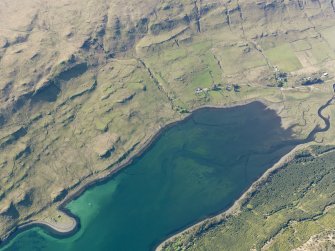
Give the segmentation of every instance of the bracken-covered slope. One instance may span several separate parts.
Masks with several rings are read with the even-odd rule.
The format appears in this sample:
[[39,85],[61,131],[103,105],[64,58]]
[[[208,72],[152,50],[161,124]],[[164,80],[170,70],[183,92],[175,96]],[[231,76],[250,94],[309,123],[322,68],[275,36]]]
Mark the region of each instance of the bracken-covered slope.
[[[273,103],[282,116],[284,128],[294,124],[297,137],[305,137],[318,122],[316,111],[332,94],[335,52],[335,15],[333,2],[326,0],[281,0],[265,1],[233,0],[229,1],[173,0],[166,1],[152,0],[129,1],[113,0],[72,0],[48,1],[2,0],[0,4],[0,226],[0,238],[5,237],[18,226],[28,222],[42,220],[56,225],[66,223],[68,217],[57,211],[57,206],[87,184],[116,170],[142,149],[165,124],[184,118],[188,112],[203,105],[227,105],[238,102],[261,98]],[[324,83],[316,87],[301,87],[302,83],[316,80]],[[200,93],[195,93],[196,88],[201,88]]]

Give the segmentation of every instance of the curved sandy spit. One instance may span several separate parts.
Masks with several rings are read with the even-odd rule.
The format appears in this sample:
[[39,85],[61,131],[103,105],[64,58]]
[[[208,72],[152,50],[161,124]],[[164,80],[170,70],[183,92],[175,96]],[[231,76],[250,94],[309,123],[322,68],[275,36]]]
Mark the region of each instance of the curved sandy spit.
[[[5,245],[19,233],[36,226],[44,228],[50,233],[54,235],[63,237],[73,235],[80,227],[80,219],[69,211],[66,206],[69,202],[79,197],[87,189],[101,183],[106,182],[113,176],[117,174],[119,171],[128,166],[137,158],[142,155],[163,132],[177,123],[190,118],[193,112],[204,109],[213,108],[228,108],[246,105],[253,102],[260,102],[268,107],[271,105],[280,104],[280,102],[272,102],[265,99],[253,98],[252,99],[244,100],[225,105],[206,105],[196,108],[184,117],[170,123],[162,127],[137,150],[132,156],[127,158],[123,161],[115,165],[113,169],[108,169],[93,177],[93,175],[86,177],[86,179],[75,187],[69,188],[69,194],[59,203],[58,210],[62,212],[71,219],[72,224],[66,227],[58,226],[58,224],[53,224],[44,220],[32,220],[17,226],[8,233],[2,240],[0,238],[0,247]],[[180,232],[168,239],[158,246],[156,250],[161,250],[162,245],[183,233],[197,227],[210,219],[218,219],[237,211],[242,201],[259,185],[261,180],[262,180],[279,167],[296,148],[289,153],[290,154],[284,156],[279,162],[265,172],[261,178],[251,185],[251,187],[236,201],[232,207],[223,213],[208,219],[206,219]],[[44,207],[40,212],[46,209]]]

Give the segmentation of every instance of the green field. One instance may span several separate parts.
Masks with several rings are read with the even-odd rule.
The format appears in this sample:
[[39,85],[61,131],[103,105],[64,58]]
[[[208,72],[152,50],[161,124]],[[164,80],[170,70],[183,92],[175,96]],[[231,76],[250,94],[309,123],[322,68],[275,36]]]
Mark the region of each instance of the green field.
[[265,51],[265,55],[269,58],[270,62],[275,66],[278,66],[279,69],[283,71],[289,72],[297,70],[301,68],[301,65],[298,59],[295,55],[293,50],[290,45],[291,44],[282,44],[280,45],[275,47],[267,50]]

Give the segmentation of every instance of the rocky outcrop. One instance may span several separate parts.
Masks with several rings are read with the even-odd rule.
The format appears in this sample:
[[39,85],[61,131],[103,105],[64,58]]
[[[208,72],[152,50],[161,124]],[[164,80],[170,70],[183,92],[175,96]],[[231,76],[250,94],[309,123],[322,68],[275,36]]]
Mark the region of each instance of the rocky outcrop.
[[8,130],[4,131],[4,135],[1,135],[0,142],[0,148],[1,148],[5,147],[13,143],[19,139],[19,138],[23,136],[27,133],[25,128],[21,126],[17,126],[19,127],[13,128],[8,132],[6,131]]
[[15,205],[11,202],[6,205],[3,206],[0,211],[0,217],[3,217],[8,218],[14,220],[18,218],[19,217],[19,213]]
[[118,134],[105,133],[100,135],[99,135],[94,139],[93,146],[94,150],[98,155],[100,158],[104,158],[109,157],[112,152],[115,151],[115,146],[118,142],[120,140],[120,136],[116,135]]

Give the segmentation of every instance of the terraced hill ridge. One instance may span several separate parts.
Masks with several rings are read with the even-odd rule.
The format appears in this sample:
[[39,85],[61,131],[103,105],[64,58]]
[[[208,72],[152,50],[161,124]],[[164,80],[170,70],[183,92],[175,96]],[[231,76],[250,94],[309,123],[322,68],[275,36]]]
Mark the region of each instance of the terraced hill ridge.
[[[57,209],[60,205],[82,190],[85,186],[118,170],[143,149],[164,126],[185,117],[190,111],[203,106],[224,106],[261,99],[279,112],[284,128],[292,126],[297,138],[303,138],[318,124],[322,123],[317,115],[318,108],[333,95],[335,51],[335,10],[333,1],[325,0],[216,0],[210,1],[202,0],[130,0],[126,2],[119,0],[73,0],[47,1],[2,0],[0,4],[0,230],[0,238],[4,239],[19,226],[33,222],[43,222],[66,230],[74,221]],[[319,135],[317,141],[330,145],[333,140],[330,131]]]

